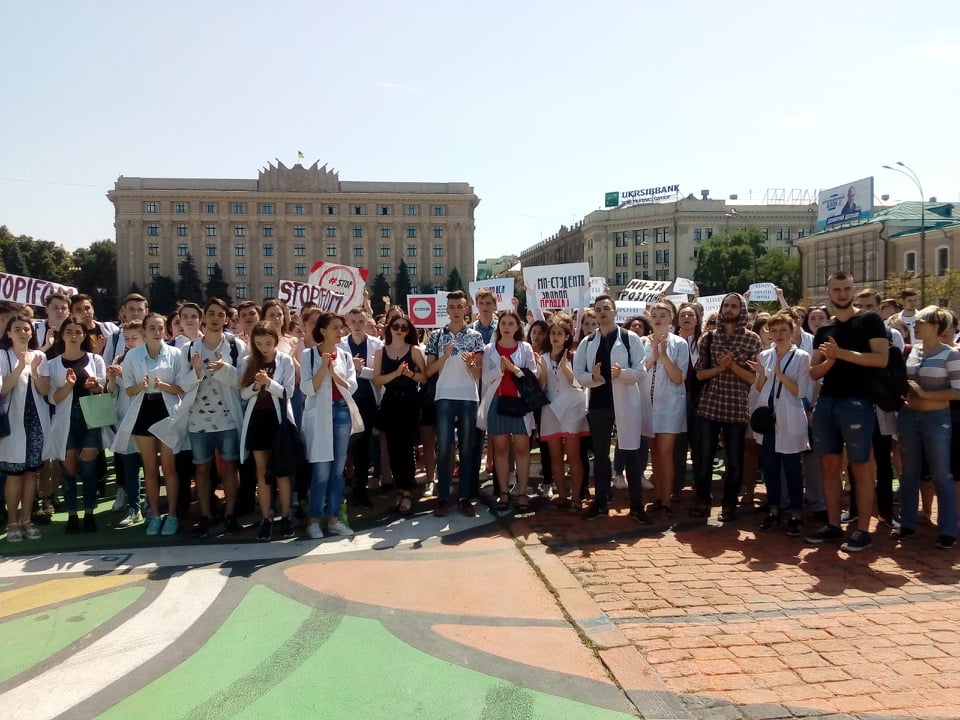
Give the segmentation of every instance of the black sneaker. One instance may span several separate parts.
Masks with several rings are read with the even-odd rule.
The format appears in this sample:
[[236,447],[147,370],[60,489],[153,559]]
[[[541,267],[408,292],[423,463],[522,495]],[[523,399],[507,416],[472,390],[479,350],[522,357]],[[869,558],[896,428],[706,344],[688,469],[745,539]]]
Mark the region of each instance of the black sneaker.
[[940,535],[937,540],[935,544],[936,548],[945,550],[953,548],[956,542],[956,538],[946,535]]
[[586,520],[591,520],[600,517],[608,517],[609,513],[608,507],[605,505],[601,505],[597,502],[593,501],[582,514],[582,518]]
[[66,528],[66,533],[71,534],[76,534],[81,531],[79,517],[76,515],[69,515],[68,518]]
[[237,534],[243,532],[243,528],[237,521],[234,515],[227,515],[224,520],[224,533],[228,535]]
[[728,507],[723,507],[717,519],[721,522],[733,522],[736,518],[736,512],[734,506],[726,506]]
[[261,520],[259,531],[257,536],[257,540],[263,542],[269,542],[272,537],[272,528],[273,520],[265,518]]
[[652,525],[653,521],[650,515],[641,507],[637,506],[630,509],[629,517],[641,525]]
[[872,546],[872,538],[869,532],[859,530],[855,530],[845,542],[841,545],[841,549],[848,552],[857,552],[865,550]]
[[813,512],[813,516],[816,521],[824,524],[828,523],[828,514],[826,510],[819,510]]
[[296,534],[293,523],[289,517],[284,517],[281,521],[281,534],[283,538],[293,538]]
[[786,534],[791,537],[798,537],[802,536],[802,521],[798,515],[792,515],[787,523]]
[[781,522],[780,516],[777,514],[769,513],[759,525],[759,531],[768,532],[780,526]]
[[852,509],[844,511],[841,516],[841,523],[850,523],[858,521],[858,515],[856,511]]
[[828,541],[841,541],[844,537],[843,531],[838,527],[827,524],[822,527],[812,534],[805,536],[805,541],[815,544],[819,544]]
[[85,514],[83,518],[83,532],[90,533],[96,532],[98,528],[93,513],[89,514]]
[[902,541],[914,537],[916,532],[915,529],[902,527],[893,528],[890,533],[891,538]]
[[206,516],[202,516],[192,530],[192,536],[196,538],[203,538],[208,537],[210,524],[209,518]]

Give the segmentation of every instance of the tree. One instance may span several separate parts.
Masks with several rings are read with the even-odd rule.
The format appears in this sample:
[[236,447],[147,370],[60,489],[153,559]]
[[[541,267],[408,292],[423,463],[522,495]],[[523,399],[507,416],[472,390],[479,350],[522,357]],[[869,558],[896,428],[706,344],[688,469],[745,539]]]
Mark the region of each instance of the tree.
[[445,289],[449,292],[457,290],[465,290],[460,274],[457,268],[455,266],[451,271],[446,282],[446,286]]
[[191,254],[188,253],[185,259],[178,266],[179,279],[177,285],[177,299],[195,302],[202,305],[204,301],[204,288],[196,268]]
[[133,294],[139,294],[143,296],[144,292],[136,282],[132,282],[127,292],[128,295]]
[[229,285],[224,279],[222,270],[219,263],[215,263],[212,273],[206,285],[205,296],[207,300],[213,297],[219,298],[231,305],[233,301],[229,294]]
[[435,286],[431,282],[427,282],[420,285],[419,294],[435,294],[436,290]]
[[412,291],[412,287],[407,265],[403,259],[401,259],[395,279],[394,284],[394,290],[393,303],[402,308],[406,309],[407,305],[407,297]]
[[27,265],[29,276],[65,284],[69,283],[72,262],[71,255],[66,249],[50,241],[26,238],[27,242],[22,245],[21,249]]
[[385,304],[382,298],[385,296],[390,296],[390,286],[386,279],[382,273],[378,273],[375,277],[370,292],[371,306],[375,315],[381,314],[385,312]]
[[763,232],[756,228],[748,228],[713,237],[700,246],[694,278],[699,286],[701,295],[711,295],[734,291],[742,292],[746,290],[750,283],[766,281],[761,275],[759,261],[766,252],[766,238]]
[[761,282],[770,282],[781,288],[787,301],[794,304],[799,301],[803,293],[801,277],[801,264],[799,255],[788,255],[780,248],[767,251],[757,262],[757,271]]
[[166,315],[175,310],[177,303],[176,286],[173,279],[169,276],[161,275],[153,276],[148,292],[148,297],[150,308],[153,311]]
[[14,275],[29,276],[29,271],[20,249],[19,242],[15,241],[8,246],[3,254],[4,265],[6,272]]
[[93,242],[88,248],[80,247],[73,252],[70,273],[70,281],[80,292],[90,294],[94,299],[95,309],[98,317],[109,318],[116,318],[118,288],[117,287],[117,265],[116,246],[113,240],[107,239]]

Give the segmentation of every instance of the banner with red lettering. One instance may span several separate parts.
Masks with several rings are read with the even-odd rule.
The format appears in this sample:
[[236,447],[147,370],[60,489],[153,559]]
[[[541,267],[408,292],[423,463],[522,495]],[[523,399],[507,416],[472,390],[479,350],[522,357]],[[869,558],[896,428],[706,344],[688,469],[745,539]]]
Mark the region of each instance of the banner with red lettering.
[[47,298],[53,293],[62,293],[69,297],[79,293],[76,288],[45,280],[14,275],[8,273],[0,272],[0,299],[33,306],[44,306]]

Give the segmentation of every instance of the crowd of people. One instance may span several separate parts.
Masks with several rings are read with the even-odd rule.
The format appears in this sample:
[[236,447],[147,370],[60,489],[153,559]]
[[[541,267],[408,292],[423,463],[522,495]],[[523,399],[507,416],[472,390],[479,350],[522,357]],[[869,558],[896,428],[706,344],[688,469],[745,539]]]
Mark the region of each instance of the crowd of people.
[[[555,508],[591,520],[608,516],[617,490],[625,491],[629,517],[643,525],[672,522],[693,479],[687,515],[730,523],[756,506],[758,478],[766,488],[758,532],[781,530],[812,543],[838,541],[850,553],[871,547],[874,516],[902,543],[916,535],[918,523],[931,520],[936,495],[937,548],[951,548],[958,534],[958,497],[953,478],[960,477],[960,363],[956,317],[940,306],[918,309],[914,291],[886,300],[869,288],[856,291],[852,275],[836,271],[827,282],[828,307],[781,306],[775,313],[758,312],[744,295],[730,292],[707,318],[700,303],[659,301],[618,325],[615,298],[603,294],[581,311],[522,318],[515,308],[497,312],[497,298],[488,290],[447,294],[448,325],[425,333],[397,306],[375,318],[368,303],[339,316],[309,305],[294,313],[279,301],[182,303],[169,317],[151,312],[142,294],[124,298],[117,323],[97,320],[90,295],[50,295],[41,320],[28,307],[0,302],[0,407],[9,422],[0,428],[0,460],[9,542],[38,539],[55,512],[67,512],[66,533],[98,532],[96,509],[104,492],[107,448],[116,471],[118,527],[142,526],[147,535],[239,533],[243,514],[258,512],[257,539],[352,535],[349,506],[371,508],[371,485],[396,492],[389,511],[403,518],[415,513],[421,496],[435,496],[432,514],[476,516],[483,466],[492,479],[491,510],[525,512],[531,510],[531,451],[539,446],[544,490]],[[891,363],[904,365],[905,385],[892,410],[875,405],[876,385],[890,384]],[[845,477],[850,487],[849,507],[843,508]],[[418,464],[423,468],[423,488],[417,488]]]

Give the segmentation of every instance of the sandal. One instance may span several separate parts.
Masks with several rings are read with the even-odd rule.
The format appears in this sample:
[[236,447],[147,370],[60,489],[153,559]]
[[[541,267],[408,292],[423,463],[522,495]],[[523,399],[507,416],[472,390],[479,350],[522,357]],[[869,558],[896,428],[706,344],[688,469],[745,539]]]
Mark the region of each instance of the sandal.
[[499,494],[499,496],[495,506],[497,511],[503,512],[509,510],[510,506],[510,496],[508,492],[504,492]]
[[21,523],[20,528],[22,536],[29,540],[35,540],[40,539],[42,535],[39,530],[35,528],[32,522],[24,522],[26,523]]
[[18,523],[11,523],[7,525],[6,535],[8,542],[18,542],[22,541],[23,537]]
[[398,512],[403,517],[408,517],[412,514],[413,506],[413,499],[411,493],[405,492],[401,497],[398,506]]
[[697,503],[694,507],[690,509],[688,513],[690,517],[699,518],[704,518],[709,516],[710,512],[710,507],[703,503]]
[[530,511],[529,497],[525,494],[518,496],[516,508],[517,512],[521,514],[526,513]]

